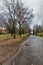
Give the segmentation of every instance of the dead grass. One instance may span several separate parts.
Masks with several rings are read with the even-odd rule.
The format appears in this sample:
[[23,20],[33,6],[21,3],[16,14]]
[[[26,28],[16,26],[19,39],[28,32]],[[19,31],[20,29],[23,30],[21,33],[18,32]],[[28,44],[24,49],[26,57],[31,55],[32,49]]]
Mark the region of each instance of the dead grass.
[[13,38],[7,41],[7,44],[17,44],[23,42],[28,36],[28,34],[25,34],[20,37],[19,35],[16,35],[16,39],[13,39]]
[[1,64],[6,61],[15,54],[18,49],[19,45],[20,47],[21,42],[25,41],[27,39],[28,35],[29,34],[25,34],[21,36],[21,39],[19,35],[16,35],[16,39],[12,39],[14,38],[9,35],[11,34],[6,34],[8,35],[1,35],[0,38],[1,42],[0,43],[0,64]]

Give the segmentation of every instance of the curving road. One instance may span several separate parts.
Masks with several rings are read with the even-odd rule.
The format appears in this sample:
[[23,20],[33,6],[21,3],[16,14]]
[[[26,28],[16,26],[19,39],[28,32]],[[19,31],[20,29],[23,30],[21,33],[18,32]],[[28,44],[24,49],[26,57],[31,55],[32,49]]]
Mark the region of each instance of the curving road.
[[21,44],[19,48],[17,53],[10,59],[6,62],[1,65],[43,65],[43,39],[39,37],[31,35],[25,42]]

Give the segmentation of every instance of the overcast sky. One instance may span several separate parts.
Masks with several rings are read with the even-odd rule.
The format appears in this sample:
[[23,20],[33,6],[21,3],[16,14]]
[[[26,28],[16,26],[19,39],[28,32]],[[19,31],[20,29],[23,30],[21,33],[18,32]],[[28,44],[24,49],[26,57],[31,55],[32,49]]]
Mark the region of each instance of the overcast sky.
[[[33,13],[35,17],[34,16],[33,22],[31,26],[31,27],[35,24],[41,24],[41,22],[43,19],[43,0],[23,0],[25,3],[29,8],[33,8]],[[0,5],[2,5],[1,2],[3,0],[0,0]],[[1,6],[0,8],[1,9]],[[1,12],[2,12],[3,11],[1,11]]]
[[32,26],[35,24],[41,24],[41,22],[43,19],[43,0],[23,0],[29,8],[33,8],[33,12],[35,16],[33,21]]

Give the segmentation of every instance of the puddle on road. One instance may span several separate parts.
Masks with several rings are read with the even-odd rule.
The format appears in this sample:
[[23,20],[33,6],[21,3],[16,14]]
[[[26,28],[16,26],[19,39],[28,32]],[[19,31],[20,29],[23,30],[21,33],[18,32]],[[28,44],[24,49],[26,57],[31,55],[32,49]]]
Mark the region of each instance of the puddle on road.
[[30,46],[32,44],[23,44],[26,46]]

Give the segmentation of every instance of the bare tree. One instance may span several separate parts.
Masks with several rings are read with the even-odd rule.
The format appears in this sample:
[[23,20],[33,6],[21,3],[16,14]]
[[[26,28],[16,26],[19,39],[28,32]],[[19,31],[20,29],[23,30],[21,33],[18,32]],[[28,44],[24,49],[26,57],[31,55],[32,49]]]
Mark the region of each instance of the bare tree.
[[42,26],[40,25],[35,25],[34,28],[34,32],[33,30],[34,34],[41,33],[42,36]]
[[27,7],[26,8],[21,0],[19,0],[21,1],[17,0],[16,8],[17,18],[17,19],[19,26],[20,29],[18,30],[20,30],[19,33],[21,37],[21,29],[22,25],[26,23],[27,26],[27,23],[30,23],[30,21],[33,16],[32,12],[33,10],[32,8],[31,12]]
[[8,16],[7,15],[8,19],[9,22],[9,20],[12,21],[13,26],[13,30],[12,30],[14,35],[14,39],[15,37],[16,32],[15,34],[16,29],[15,31],[16,23],[17,21],[19,25],[19,33],[21,37],[21,28],[23,24],[26,24],[27,26],[28,28],[29,26],[27,24],[29,24],[33,17],[32,10],[33,12],[33,9],[31,10],[24,6],[24,3],[20,0],[15,1],[17,0],[6,0],[4,1],[5,5],[5,8],[3,9],[7,10]]
[[15,17],[15,0],[12,0],[8,1],[10,0],[5,0],[4,3],[5,3],[5,7],[8,12],[8,17],[7,15],[8,19],[9,22],[9,20],[12,21],[13,27],[12,32],[13,30],[14,38],[15,40],[15,33],[16,35],[15,30],[16,23],[15,20],[16,20]]

